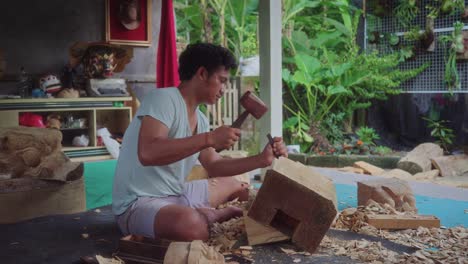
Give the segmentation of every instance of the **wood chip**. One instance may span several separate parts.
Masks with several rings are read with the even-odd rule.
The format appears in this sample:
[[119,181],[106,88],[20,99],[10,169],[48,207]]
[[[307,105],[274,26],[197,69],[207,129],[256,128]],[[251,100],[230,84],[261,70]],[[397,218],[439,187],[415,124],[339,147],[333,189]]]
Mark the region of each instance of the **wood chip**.
[[96,258],[99,264],[125,264],[124,261],[121,260],[116,258],[106,258],[99,255],[96,255]]
[[245,250],[252,250],[254,249],[250,246],[241,246],[238,248]]

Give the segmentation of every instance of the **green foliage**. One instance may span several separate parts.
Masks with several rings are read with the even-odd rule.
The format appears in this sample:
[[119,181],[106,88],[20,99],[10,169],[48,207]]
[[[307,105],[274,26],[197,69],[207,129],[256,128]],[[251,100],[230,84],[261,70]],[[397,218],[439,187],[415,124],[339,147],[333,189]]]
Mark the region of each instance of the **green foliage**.
[[395,7],[394,12],[395,17],[396,17],[399,24],[405,27],[407,27],[411,25],[413,20],[417,16],[419,12],[419,8],[416,4],[416,0],[399,0],[399,4]]
[[441,0],[442,2],[440,8],[440,12],[443,14],[447,14],[451,15],[455,14],[456,11],[460,10],[464,10],[465,6],[464,0]]
[[[463,22],[458,21],[454,23],[454,30],[451,35],[445,35],[440,37],[439,40],[443,43],[445,48],[444,57],[446,62],[444,74],[444,80],[451,94],[454,89],[459,89],[461,86],[461,82],[456,63],[457,52],[464,49],[462,30],[464,26]],[[451,43],[451,46],[448,48],[446,43]]]
[[387,155],[392,153],[392,149],[388,147],[384,146],[376,146],[374,149],[375,154],[380,155],[382,156]]
[[393,152],[390,148],[383,146],[376,146],[372,144],[366,143],[361,140],[355,138],[344,140],[344,142],[334,144],[332,149],[324,153],[325,154],[342,155],[340,154],[351,155],[387,155]]
[[[295,10],[295,15],[299,16],[307,14],[309,22],[289,16],[285,23],[291,26],[287,21],[294,19],[293,28],[290,34],[284,34],[284,66],[282,75],[284,83],[284,104],[286,120],[284,127],[291,143],[297,143],[308,142],[306,136],[313,124],[319,124],[321,132],[332,142],[338,141],[342,134],[326,133],[331,128],[340,128],[344,119],[349,118],[356,109],[364,109],[370,106],[372,100],[385,100],[389,96],[400,92],[399,87],[401,83],[415,76],[427,68],[428,64],[409,71],[398,70],[401,54],[381,55],[376,52],[366,53],[360,53],[356,41],[357,27],[361,12],[348,5],[346,1],[309,1],[307,7],[304,1],[286,1],[290,10]],[[332,115],[341,116],[340,118],[331,118]],[[293,3],[298,4],[292,9]],[[317,22],[321,27],[316,26]]]
[[420,27],[416,26],[413,26],[409,31],[404,33],[404,39],[408,41],[414,42],[415,41],[419,41],[421,38],[423,33],[421,31]]
[[380,139],[380,137],[373,128],[367,127],[360,127],[356,132],[356,134],[361,141],[366,144],[372,145],[376,145],[374,141]]
[[344,135],[343,128],[341,124],[343,123],[346,116],[347,115],[343,112],[339,112],[341,113],[331,113],[325,116],[324,120],[322,122],[320,127],[321,131],[320,132],[327,137],[331,144],[336,144],[340,142],[343,142],[345,136]]
[[423,117],[423,119],[427,121],[428,122],[428,126],[431,130],[431,136],[435,138],[436,139],[436,143],[441,145],[447,152],[449,148],[449,147],[453,142],[453,140],[455,137],[454,133],[452,129],[446,127],[445,124],[449,123],[449,121],[443,120],[435,120]]
[[178,40],[189,43],[212,41],[206,37],[211,36],[213,42],[228,48],[234,53],[237,59],[241,57],[245,58],[254,55],[258,53],[257,27],[258,21],[258,0],[206,0],[202,1],[190,0],[174,0],[174,6],[177,18],[177,30]]

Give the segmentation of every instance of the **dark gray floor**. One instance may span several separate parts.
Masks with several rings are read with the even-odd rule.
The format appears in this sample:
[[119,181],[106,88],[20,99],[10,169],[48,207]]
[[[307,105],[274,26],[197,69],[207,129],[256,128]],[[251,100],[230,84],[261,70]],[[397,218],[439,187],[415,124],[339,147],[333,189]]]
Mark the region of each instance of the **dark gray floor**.
[[[14,224],[0,225],[0,264],[35,264],[42,263],[52,264],[79,263],[80,256],[93,256],[97,254],[109,257],[117,249],[117,243],[121,236],[110,210],[109,206],[100,208],[101,212],[90,211],[73,215],[62,215],[43,217]],[[295,247],[289,243],[277,243],[268,245],[254,247],[252,257],[256,263],[272,263],[272,259],[276,259],[276,263],[292,263],[293,259],[300,258],[302,263],[355,263],[349,257],[337,256],[320,253],[310,256],[288,256],[281,251],[280,247],[287,248]],[[410,248],[377,238],[344,231],[330,230],[327,235],[347,240],[364,238],[373,241],[381,241],[384,246],[398,252],[411,252],[415,250]],[[232,260],[236,260],[241,263],[248,263],[250,262],[232,256]],[[83,232],[89,234],[89,238],[85,239],[82,236]]]

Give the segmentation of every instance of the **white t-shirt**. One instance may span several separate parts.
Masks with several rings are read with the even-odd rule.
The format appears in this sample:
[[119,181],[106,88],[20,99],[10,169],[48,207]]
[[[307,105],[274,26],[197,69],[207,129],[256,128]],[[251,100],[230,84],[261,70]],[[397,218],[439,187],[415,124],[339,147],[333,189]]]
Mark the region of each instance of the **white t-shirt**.
[[[155,89],[147,94],[144,98],[140,107],[125,133],[115,173],[113,188],[113,197],[112,208],[115,215],[119,215],[125,212],[128,207],[139,197],[145,196],[156,197],[164,197],[181,194],[185,180],[198,158],[199,153],[196,153],[186,158],[168,165],[160,166],[144,166],[140,163],[137,152],[138,146],[138,140],[141,123],[141,119],[145,116],[150,116],[158,120],[164,124],[169,128],[168,138],[183,138],[192,136],[192,132],[190,128],[185,101],[177,88],[164,88],[162,89]],[[197,134],[209,131],[209,124],[205,115],[197,108]]]

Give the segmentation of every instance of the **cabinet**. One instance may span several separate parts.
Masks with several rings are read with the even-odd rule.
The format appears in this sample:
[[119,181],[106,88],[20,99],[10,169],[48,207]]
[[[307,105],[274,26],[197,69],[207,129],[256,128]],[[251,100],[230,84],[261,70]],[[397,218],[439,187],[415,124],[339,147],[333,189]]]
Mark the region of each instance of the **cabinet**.
[[[75,161],[98,160],[111,158],[104,145],[97,138],[97,129],[105,127],[114,135],[123,135],[131,120],[132,116],[132,97],[85,97],[81,98],[66,99],[62,98],[38,99],[4,99],[0,100],[0,127],[12,127],[20,125],[20,118],[23,114],[28,113],[40,115],[45,123],[48,116],[58,116],[61,118],[62,146],[64,153]],[[72,144],[74,137],[84,135],[89,138],[89,145],[82,147],[77,147]]]

